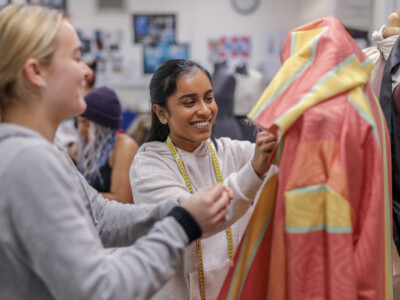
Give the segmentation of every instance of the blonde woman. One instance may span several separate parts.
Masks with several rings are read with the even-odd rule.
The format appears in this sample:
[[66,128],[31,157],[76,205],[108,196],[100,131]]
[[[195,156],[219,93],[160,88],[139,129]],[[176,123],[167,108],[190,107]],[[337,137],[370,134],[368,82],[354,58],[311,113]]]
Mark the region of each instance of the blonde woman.
[[[229,190],[219,185],[189,199],[178,206],[178,201],[172,200],[157,206],[134,206],[106,200],[87,184],[68,157],[54,141],[57,127],[63,120],[83,113],[86,107],[84,99],[85,79],[90,70],[81,62],[81,44],[73,27],[57,12],[41,7],[26,5],[8,5],[0,8],[0,105],[1,109],[0,144],[0,299],[147,299],[159,289],[172,275],[186,245],[204,233],[211,233],[224,223],[228,205],[232,196]],[[104,247],[119,247],[112,252],[104,251]]]

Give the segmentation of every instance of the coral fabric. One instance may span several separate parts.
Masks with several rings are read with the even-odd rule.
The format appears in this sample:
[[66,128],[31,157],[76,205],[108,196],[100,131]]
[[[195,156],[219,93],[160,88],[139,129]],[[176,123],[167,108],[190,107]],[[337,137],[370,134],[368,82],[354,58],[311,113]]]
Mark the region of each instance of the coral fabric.
[[219,299],[281,299],[300,300],[392,299],[391,223],[390,146],[386,125],[378,102],[368,84],[372,63],[362,52],[347,33],[340,22],[333,18],[324,18],[290,31],[282,49],[282,66],[249,115],[259,127],[278,135],[278,145],[271,158],[275,172],[265,183],[261,191],[252,217],[220,293]]

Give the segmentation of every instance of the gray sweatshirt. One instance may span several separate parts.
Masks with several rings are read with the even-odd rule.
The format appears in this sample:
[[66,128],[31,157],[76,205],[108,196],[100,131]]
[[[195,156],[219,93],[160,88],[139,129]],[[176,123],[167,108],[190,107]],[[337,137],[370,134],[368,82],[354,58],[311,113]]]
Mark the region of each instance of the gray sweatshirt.
[[[251,204],[262,182],[251,166],[250,161],[254,154],[255,144],[245,141],[237,141],[226,138],[217,139],[218,150],[212,145],[216,153],[218,162],[223,176],[224,184],[230,187],[234,193],[234,199],[230,205],[230,209],[225,226],[232,224],[233,249],[236,249],[246,228],[252,209]],[[135,201],[145,203],[162,203],[166,199],[173,196],[184,197],[190,197],[190,193],[175,160],[166,143],[158,142],[152,142],[141,145],[132,163],[130,170],[131,185]],[[225,232],[221,232],[213,236],[202,239],[202,253],[203,257],[206,299],[216,299],[230,265],[227,238]],[[178,265],[177,270],[173,277],[152,299],[196,300],[200,298],[197,251],[195,243],[185,249],[182,263]],[[193,188],[195,192],[218,182],[207,146],[204,142],[192,152],[187,152],[181,149],[176,148],[182,160]]]
[[[125,205],[105,199],[89,186],[63,151],[47,141],[38,133],[17,125],[0,123],[0,299],[97,299],[148,299],[172,276],[186,246],[189,242],[188,234],[183,228],[181,219],[166,215],[177,205],[177,201],[168,200],[159,205]],[[105,251],[105,247],[115,247],[125,246],[111,251]]]

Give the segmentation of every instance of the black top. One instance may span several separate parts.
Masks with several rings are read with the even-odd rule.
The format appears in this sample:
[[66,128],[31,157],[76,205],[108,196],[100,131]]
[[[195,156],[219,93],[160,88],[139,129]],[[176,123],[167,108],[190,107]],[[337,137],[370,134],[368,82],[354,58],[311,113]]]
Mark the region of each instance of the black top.
[[111,174],[112,170],[107,160],[107,163],[101,167],[100,166],[99,173],[94,176],[93,177],[89,183],[89,184],[99,192],[110,192],[111,178]]

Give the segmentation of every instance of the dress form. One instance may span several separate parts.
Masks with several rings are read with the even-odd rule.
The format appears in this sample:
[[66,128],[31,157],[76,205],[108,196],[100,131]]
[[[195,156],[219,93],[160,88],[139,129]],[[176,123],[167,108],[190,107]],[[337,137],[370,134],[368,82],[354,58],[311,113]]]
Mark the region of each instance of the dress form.
[[372,35],[375,46],[364,49],[363,51],[366,55],[370,57],[374,64],[370,79],[370,84],[373,91],[376,96],[379,97],[380,93],[381,84],[383,73],[387,60],[400,32],[400,12],[394,12],[388,16],[388,25],[383,25],[378,31],[374,31]]
[[233,114],[234,95],[236,83],[236,79],[230,72],[227,61],[223,60],[214,64],[214,72],[212,75],[212,81],[214,97],[219,109],[213,128],[213,133],[215,137],[229,137],[232,139],[242,140],[242,134],[238,123]]
[[384,38],[395,35],[399,35],[400,33],[400,12],[394,12],[390,14],[388,18],[388,26],[383,30],[383,34]]

